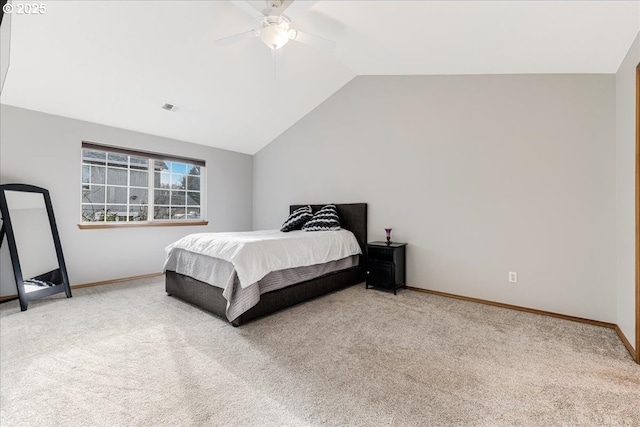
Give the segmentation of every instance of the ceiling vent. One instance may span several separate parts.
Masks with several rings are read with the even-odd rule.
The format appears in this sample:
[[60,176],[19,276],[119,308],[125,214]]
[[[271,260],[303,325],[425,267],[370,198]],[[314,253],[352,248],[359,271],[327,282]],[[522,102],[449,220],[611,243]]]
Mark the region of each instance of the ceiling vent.
[[161,108],[168,111],[175,111],[177,110],[177,106],[174,105],[169,103],[165,103]]

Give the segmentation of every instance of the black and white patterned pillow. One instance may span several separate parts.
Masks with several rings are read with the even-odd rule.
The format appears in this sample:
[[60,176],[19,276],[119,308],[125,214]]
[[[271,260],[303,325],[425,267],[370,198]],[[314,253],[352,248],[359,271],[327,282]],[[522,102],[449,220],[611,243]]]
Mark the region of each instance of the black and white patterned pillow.
[[307,231],[318,231],[337,230],[341,229],[336,206],[332,204],[324,206],[314,214],[312,219],[311,219],[303,225],[302,230]]
[[287,232],[301,229],[302,226],[313,217],[311,207],[308,205],[297,209],[292,213],[288,217],[283,224],[280,231]]

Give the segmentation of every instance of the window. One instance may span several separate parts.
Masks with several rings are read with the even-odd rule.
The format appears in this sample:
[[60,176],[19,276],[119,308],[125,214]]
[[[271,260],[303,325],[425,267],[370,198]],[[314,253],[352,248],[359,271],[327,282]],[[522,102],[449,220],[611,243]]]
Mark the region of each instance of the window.
[[143,152],[83,142],[82,147],[82,198],[81,219],[82,223],[138,223],[201,222],[204,218],[203,197],[205,165],[204,161]]
[[174,161],[162,161],[154,160],[154,219],[200,219],[200,183],[201,167]]

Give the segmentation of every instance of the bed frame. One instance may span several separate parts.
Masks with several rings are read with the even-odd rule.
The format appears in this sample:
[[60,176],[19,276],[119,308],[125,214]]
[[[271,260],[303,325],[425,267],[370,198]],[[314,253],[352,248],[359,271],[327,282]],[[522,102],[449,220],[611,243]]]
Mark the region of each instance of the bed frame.
[[[285,288],[265,293],[261,295],[259,303],[230,323],[234,326],[238,326],[252,320],[291,306],[352,285],[363,282],[365,278],[366,262],[365,258],[367,238],[367,203],[357,203],[353,204],[336,204],[342,228],[348,229],[353,232],[362,250],[359,266],[336,272],[307,281],[292,285]],[[168,270],[166,274],[166,291],[168,295],[173,296],[221,317],[226,320],[226,300],[222,294],[222,289],[197,280],[193,278]],[[306,205],[291,205],[291,212]],[[314,212],[325,205],[311,205]]]

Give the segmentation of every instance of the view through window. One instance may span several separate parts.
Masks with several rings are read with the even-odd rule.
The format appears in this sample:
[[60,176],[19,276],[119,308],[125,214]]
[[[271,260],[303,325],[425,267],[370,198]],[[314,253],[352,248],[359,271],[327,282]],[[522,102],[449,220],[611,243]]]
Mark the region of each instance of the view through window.
[[83,143],[82,156],[82,222],[104,222],[179,221],[202,220],[204,216],[202,204],[202,183],[204,171],[204,162],[121,149],[102,147]]

